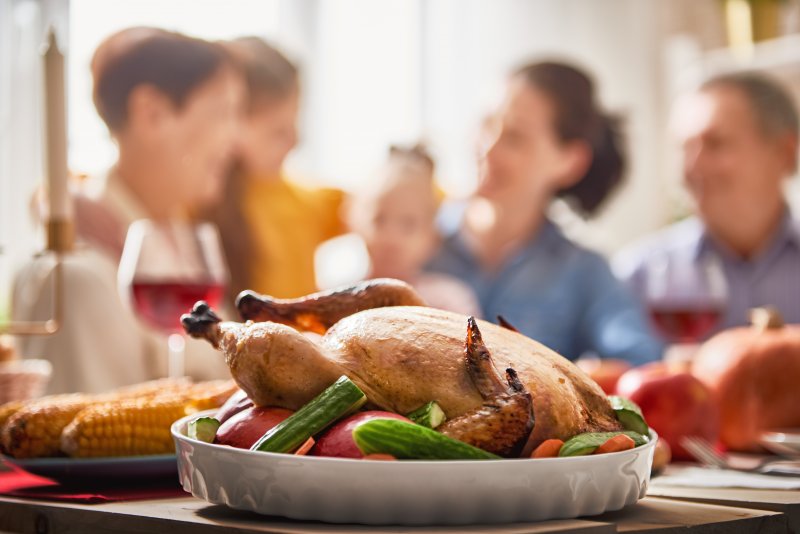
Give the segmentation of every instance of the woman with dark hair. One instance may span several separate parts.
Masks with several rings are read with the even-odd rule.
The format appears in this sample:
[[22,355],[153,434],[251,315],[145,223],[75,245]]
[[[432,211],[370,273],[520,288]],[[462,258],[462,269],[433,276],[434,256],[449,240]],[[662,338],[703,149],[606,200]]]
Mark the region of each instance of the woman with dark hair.
[[456,232],[449,235],[428,268],[460,277],[475,289],[486,318],[501,315],[523,333],[574,359],[586,353],[640,363],[660,358],[662,349],[633,297],[615,280],[604,258],[569,241],[546,216],[553,198],[560,197],[586,216],[594,214],[623,177],[624,159],[615,121],[597,108],[592,80],[576,68],[560,63],[544,62],[528,65],[514,72],[508,80],[505,96],[497,112],[483,125],[480,142],[478,187],[459,216]]
[[314,268],[314,252],[319,244],[345,231],[340,211],[344,195],[340,190],[302,186],[288,179],[283,168],[285,159],[298,142],[297,121],[300,99],[299,70],[279,51],[258,37],[243,37],[226,43],[226,47],[244,73],[248,91],[246,113],[238,141],[237,154],[222,202],[214,207],[209,217],[219,226],[231,275],[230,294],[234,298],[240,290],[249,289],[279,297],[298,297],[317,290]]

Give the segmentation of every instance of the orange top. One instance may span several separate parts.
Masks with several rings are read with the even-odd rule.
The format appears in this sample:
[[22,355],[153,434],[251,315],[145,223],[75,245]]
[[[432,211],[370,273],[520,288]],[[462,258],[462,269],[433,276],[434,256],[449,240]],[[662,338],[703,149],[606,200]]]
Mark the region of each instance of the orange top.
[[251,233],[254,247],[250,271],[251,290],[281,298],[290,298],[302,296],[317,290],[314,269],[314,253],[319,244],[345,231],[340,211],[344,195],[342,191],[328,188],[311,188],[298,185],[282,179],[276,180],[251,179],[246,181],[242,203],[243,214]]

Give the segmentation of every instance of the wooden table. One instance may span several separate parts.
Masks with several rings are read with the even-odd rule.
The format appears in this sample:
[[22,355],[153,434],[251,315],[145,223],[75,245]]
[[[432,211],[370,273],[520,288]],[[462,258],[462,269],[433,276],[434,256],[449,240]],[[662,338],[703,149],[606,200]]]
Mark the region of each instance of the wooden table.
[[800,534],[800,491],[768,490],[758,490],[735,488],[699,488],[677,487],[654,487],[649,490],[649,495],[678,500],[759,510],[763,510],[779,512],[785,515],[791,532]]
[[[309,534],[350,533],[436,533],[440,534],[484,532],[507,534],[536,534],[570,532],[598,534],[651,532],[661,534],[674,533],[790,533],[787,517],[783,510],[754,509],[747,507],[689,502],[673,498],[647,497],[635,505],[620,511],[608,513],[596,517],[525,524],[414,528],[408,527],[380,527],[356,525],[335,525],[305,521],[296,521],[232,510],[222,506],[215,506],[191,497],[167,500],[124,502],[90,505],[60,503],[0,497],[0,532],[18,532],[44,534],[60,532],[69,533],[94,532],[112,534],[163,532],[171,534],[214,534],[223,532]],[[794,498],[800,501],[800,492],[787,492],[795,494]]]

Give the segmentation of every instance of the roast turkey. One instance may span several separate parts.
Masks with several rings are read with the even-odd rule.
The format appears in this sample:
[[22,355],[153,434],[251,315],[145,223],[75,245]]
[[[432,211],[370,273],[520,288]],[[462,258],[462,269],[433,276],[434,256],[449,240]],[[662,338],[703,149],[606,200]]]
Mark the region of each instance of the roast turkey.
[[[582,432],[614,431],[621,428],[602,389],[573,363],[543,345],[509,328],[426,306],[410,286],[396,280],[378,279],[341,289],[290,300],[275,299],[244,291],[237,300],[237,308],[245,322],[224,322],[202,301],[182,319],[185,330],[192,336],[204,338],[222,350],[235,380],[255,404],[297,409],[345,374],[365,392],[372,406],[404,415],[435,399],[450,420],[439,431],[502,455],[526,455],[547,438],[566,439]],[[323,335],[316,340],[300,333],[300,329]]]

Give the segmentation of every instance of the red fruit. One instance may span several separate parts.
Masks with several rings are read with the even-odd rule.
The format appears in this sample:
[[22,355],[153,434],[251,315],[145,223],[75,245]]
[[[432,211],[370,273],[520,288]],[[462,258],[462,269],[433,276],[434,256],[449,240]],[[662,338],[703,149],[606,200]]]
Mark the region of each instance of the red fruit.
[[243,410],[231,417],[219,427],[215,439],[215,443],[246,449],[251,448],[266,432],[294,413],[287,409],[271,407],[251,407]]
[[576,362],[578,367],[588,374],[590,378],[596,382],[607,395],[615,393],[617,383],[620,377],[629,370],[631,369],[631,364],[626,361],[617,359],[582,358]]
[[354,429],[361,424],[372,419],[397,419],[410,422],[407,418],[394,413],[382,411],[363,411],[355,414],[337,423],[322,435],[318,440],[311,454],[318,456],[340,457],[347,458],[364,458],[363,454],[357,446],[352,435]]
[[218,410],[215,417],[221,423],[225,423],[229,418],[245,409],[253,406],[253,402],[249,399],[243,390],[239,389],[229,397],[226,401]]
[[647,423],[671,446],[674,459],[691,460],[695,459],[680,445],[680,440],[685,436],[700,436],[716,444],[718,436],[718,410],[712,393],[706,386],[691,374],[671,369],[664,363],[656,362],[630,370],[621,377],[617,385],[617,394],[628,398],[640,406]]

